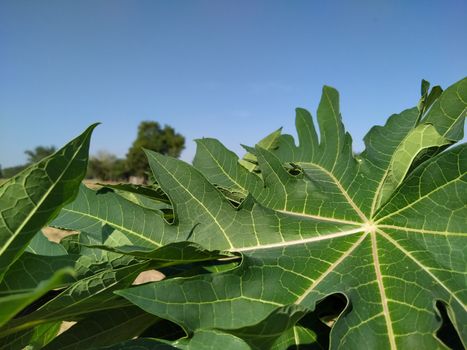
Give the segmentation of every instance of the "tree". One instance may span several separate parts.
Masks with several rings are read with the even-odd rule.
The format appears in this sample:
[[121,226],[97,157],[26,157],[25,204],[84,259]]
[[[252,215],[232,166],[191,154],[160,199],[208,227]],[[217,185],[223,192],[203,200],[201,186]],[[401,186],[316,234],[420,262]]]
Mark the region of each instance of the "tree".
[[55,153],[56,149],[54,145],[49,147],[45,146],[38,146],[33,150],[26,150],[25,153],[28,157],[27,163],[30,164],[35,163],[52,154]]
[[106,181],[114,181],[126,179],[128,176],[126,168],[125,160],[117,158],[115,155],[105,151],[99,151],[96,156],[91,157],[89,160],[88,167],[87,178],[98,179]]
[[24,152],[27,156],[27,160],[26,164],[19,165],[0,169],[0,178],[4,177],[5,178],[10,178],[16,175],[23,170],[29,165],[38,162],[44,158],[56,152],[56,148],[53,146],[48,147],[46,146],[38,146],[33,150],[27,150]]
[[127,165],[131,174],[138,176],[142,176],[146,177],[146,173],[149,169],[148,161],[142,149],[144,148],[158,152],[162,154],[178,158],[185,146],[185,138],[174,130],[171,126],[165,125],[163,129],[160,127],[159,123],[152,121],[144,121],[139,124],[137,137],[130,148],[127,155]]
[[16,175],[27,167],[27,165],[21,165],[17,166],[9,167],[3,169],[2,172],[2,176],[5,178],[10,178]]

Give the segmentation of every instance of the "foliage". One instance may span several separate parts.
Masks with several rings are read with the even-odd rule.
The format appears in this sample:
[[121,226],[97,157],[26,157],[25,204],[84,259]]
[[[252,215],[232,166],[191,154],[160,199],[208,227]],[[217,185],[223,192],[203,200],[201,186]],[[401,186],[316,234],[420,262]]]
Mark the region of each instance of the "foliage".
[[25,153],[27,156],[27,163],[30,164],[38,162],[44,158],[51,155],[56,152],[56,148],[53,146],[47,147],[49,146],[38,146],[33,150],[26,150]]
[[22,171],[27,168],[27,166],[32,164],[38,162],[44,158],[53,154],[57,149],[53,146],[38,146],[33,150],[26,150],[25,153],[28,157],[26,164],[15,166],[4,168],[3,171],[0,167],[0,178],[4,177],[5,178],[10,178],[16,175]]
[[114,155],[110,153],[104,151],[100,151],[94,156],[89,159],[88,169],[86,177],[92,179],[99,179],[105,181],[116,181],[128,179],[129,173],[126,167],[126,163],[124,159],[119,159]]
[[179,157],[182,150],[184,149],[185,139],[181,134],[175,132],[173,128],[167,125],[161,128],[158,122],[144,121],[139,124],[137,137],[130,148],[127,155],[127,161],[128,167],[131,173],[136,176],[145,176],[148,169],[148,162],[146,157],[144,154],[143,149],[153,150],[162,154],[174,157]]
[[[385,125],[372,128],[365,138],[365,151],[354,156],[350,137],[342,125],[336,89],[324,87],[317,115],[320,136],[309,112],[297,108],[298,146],[290,135],[282,135],[280,129],[264,138],[240,160],[215,139],[200,139],[193,166],[166,155],[146,151],[157,186],[113,185],[94,191],[79,184],[85,173],[90,129],[48,159],[38,163],[0,187],[0,208],[4,222],[0,227],[2,280],[0,284],[0,349],[19,349],[29,344],[39,344],[47,349],[288,349],[292,348],[397,349],[463,348],[467,339],[465,238],[467,223],[467,144],[461,143],[467,107],[467,77],[443,91],[424,82],[419,106],[391,116]],[[78,232],[57,244],[48,241],[39,229],[46,224]],[[141,271],[157,269],[166,275],[165,280],[135,286],[131,284]],[[77,322],[69,330],[57,336],[57,324],[64,319]]]
[[20,166],[7,167],[3,169],[2,173],[2,177],[7,178],[13,177],[19,173],[27,167],[27,165],[18,165]]

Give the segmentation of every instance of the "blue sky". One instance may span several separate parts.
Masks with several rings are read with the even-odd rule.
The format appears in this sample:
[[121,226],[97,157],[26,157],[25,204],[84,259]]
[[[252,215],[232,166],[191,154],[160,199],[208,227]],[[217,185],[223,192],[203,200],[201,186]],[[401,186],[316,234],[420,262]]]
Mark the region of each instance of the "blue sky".
[[420,93],[419,85],[422,77],[445,88],[467,74],[467,1],[288,1],[201,1],[105,1],[40,1],[2,0],[0,4],[0,164],[5,167],[25,162],[24,150],[40,145],[63,145],[94,121],[102,122],[93,136],[91,154],[103,149],[123,157],[136,136],[137,125],[144,120],[155,120],[172,126],[186,137],[187,143],[182,159],[191,161],[195,152],[194,138],[215,137],[238,154],[243,153],[239,143],[251,145],[261,137],[281,126],[285,132],[294,134],[294,107],[305,107],[315,114],[323,84],[332,85],[340,91],[343,121],[353,136],[355,150],[363,150],[362,137],[373,124],[383,124],[388,116],[416,104]]

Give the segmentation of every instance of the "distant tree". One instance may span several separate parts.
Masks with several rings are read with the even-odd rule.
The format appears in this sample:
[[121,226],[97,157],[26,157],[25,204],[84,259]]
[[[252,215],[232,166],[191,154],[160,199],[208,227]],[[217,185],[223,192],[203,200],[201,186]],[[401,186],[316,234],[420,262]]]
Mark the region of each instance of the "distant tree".
[[14,176],[23,170],[28,166],[26,165],[18,165],[20,166],[16,166],[5,168],[4,168],[2,172],[4,178],[10,178]]
[[105,151],[99,151],[95,156],[91,157],[88,163],[88,167],[87,178],[97,179],[107,181],[125,180],[128,176],[125,161],[124,159],[118,159],[115,155]]
[[27,163],[30,164],[35,163],[52,154],[57,150],[54,146],[46,147],[48,146],[38,146],[33,150],[26,150],[25,153],[28,157]]
[[162,129],[158,123],[153,121],[144,121],[139,124],[137,137],[130,148],[126,158],[129,171],[132,175],[147,177],[146,173],[149,169],[148,161],[142,149],[144,148],[158,152],[162,154],[178,158],[185,146],[185,138],[180,134],[176,133],[174,129],[166,124]]
[[0,178],[5,177],[3,178],[8,178],[12,177],[16,175],[30,165],[34,163],[38,162],[44,158],[54,153],[57,149],[53,146],[48,147],[46,146],[38,146],[33,150],[27,150],[24,152],[27,156],[27,163],[20,165],[11,167],[3,168],[3,171],[0,166]]
[[113,166],[109,174],[110,180],[114,181],[121,180],[128,180],[130,174],[127,168],[126,160],[125,159],[117,158],[115,161]]
[[3,178],[3,173],[1,165],[0,166],[0,178]]

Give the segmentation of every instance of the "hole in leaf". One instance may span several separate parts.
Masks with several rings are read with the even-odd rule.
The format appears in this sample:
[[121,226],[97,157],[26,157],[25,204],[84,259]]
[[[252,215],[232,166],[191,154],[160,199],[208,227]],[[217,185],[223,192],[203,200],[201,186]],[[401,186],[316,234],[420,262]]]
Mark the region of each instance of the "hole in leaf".
[[230,203],[233,207],[238,208],[242,203],[245,199],[245,195],[242,193],[234,191],[230,191],[230,190],[218,185],[214,185],[218,191],[222,193],[222,194]]
[[[300,336],[297,338],[304,342],[303,343],[289,346],[287,350],[312,350],[325,349],[329,348],[329,342],[330,328],[321,322],[321,321],[315,312],[308,312],[296,325],[296,330],[293,332],[296,334],[305,333],[305,336]],[[305,331],[300,331],[300,328],[305,329]],[[310,335],[307,338],[307,332]]]
[[56,243],[58,243],[65,238],[73,235],[77,235],[79,231],[61,229],[49,226],[47,226],[42,229],[43,234],[46,236],[49,241]]
[[298,176],[302,174],[303,172],[303,170],[298,166],[296,164],[290,163],[290,166],[287,165],[285,168],[288,172],[290,175],[294,176]]
[[163,217],[169,224],[173,224],[175,219],[174,213],[173,209],[161,209],[162,213],[163,213]]
[[316,337],[314,341],[310,343],[294,345],[289,347],[288,350],[306,350],[325,349],[329,348],[329,337],[332,326],[345,309],[348,301],[344,295],[336,293],[328,296],[319,302],[316,307],[315,311],[307,313],[297,324],[296,326],[304,328],[314,333]]
[[224,272],[232,270],[236,268],[240,265],[241,261],[240,257],[236,258],[236,257],[231,258],[233,259],[228,259],[220,261],[218,260],[212,261],[208,261],[203,263],[203,267],[207,272],[212,273]]
[[[341,294],[336,293],[328,296],[326,298],[319,302],[316,308],[316,312],[320,320],[329,327],[333,326],[337,319],[343,312],[347,304],[347,300],[345,296]],[[350,310],[350,304],[347,311],[348,313]]]
[[138,285],[151,282],[160,281],[164,279],[165,275],[159,271],[155,270],[148,270],[140,273],[135,279],[132,284],[134,285]]
[[462,342],[454,326],[449,317],[445,304],[441,301],[436,301],[436,307],[438,310],[442,320],[442,324],[438,331],[436,332],[436,336],[447,346],[451,349],[455,350],[459,349],[460,350],[464,349]]
[[115,192],[112,188],[106,187],[100,187],[100,188],[96,190],[97,194],[103,194],[111,192]]

